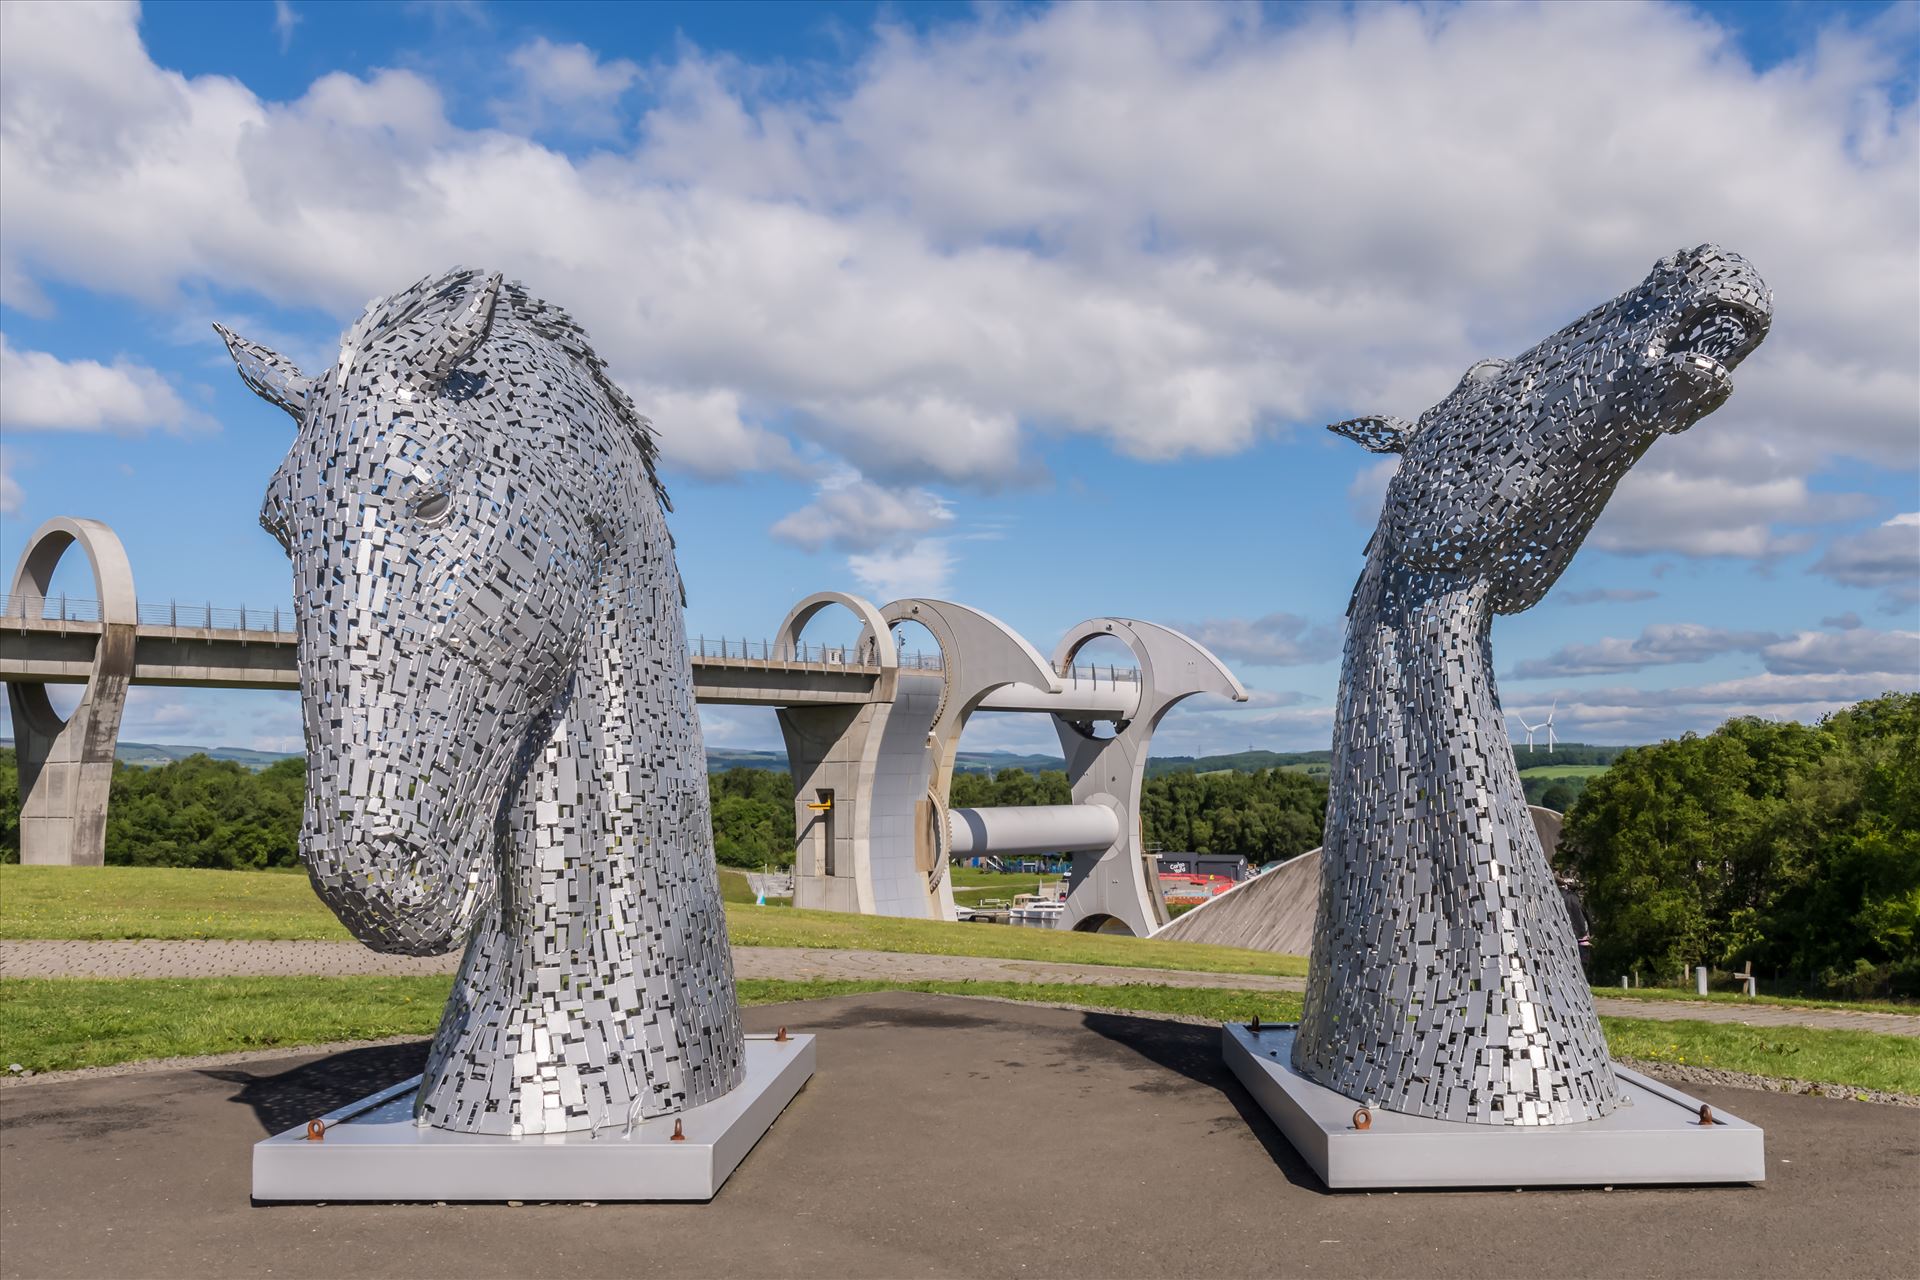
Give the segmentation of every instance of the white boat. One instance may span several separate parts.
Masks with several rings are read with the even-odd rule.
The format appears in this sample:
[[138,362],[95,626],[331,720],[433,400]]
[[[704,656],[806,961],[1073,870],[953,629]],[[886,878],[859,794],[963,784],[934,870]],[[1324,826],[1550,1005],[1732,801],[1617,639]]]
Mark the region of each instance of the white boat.
[[1057,928],[1064,914],[1065,906],[1063,900],[1022,894],[1017,896],[1008,916],[1009,924],[1017,926],[1045,928]]

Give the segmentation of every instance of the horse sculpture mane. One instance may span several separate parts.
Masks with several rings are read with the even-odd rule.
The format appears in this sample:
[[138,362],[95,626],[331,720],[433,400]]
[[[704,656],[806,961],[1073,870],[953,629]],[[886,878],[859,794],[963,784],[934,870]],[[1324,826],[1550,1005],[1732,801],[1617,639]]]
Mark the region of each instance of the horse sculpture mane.
[[[639,412],[628,395],[614,380],[583,329],[566,309],[532,295],[518,282],[502,281],[495,292],[489,340],[496,343],[512,335],[550,344],[555,351],[579,366],[598,390],[613,417],[629,434],[655,488],[669,511],[673,509],[655,469],[658,447],[651,421]],[[392,342],[397,334],[426,331],[485,285],[489,277],[476,269],[455,268],[370,303],[341,340],[342,351],[369,351]],[[492,389],[489,394],[517,395],[525,392],[531,369],[521,366],[509,368],[514,383],[503,393]]]
[[686,647],[682,602],[651,431],[568,314],[491,275],[457,269],[375,302],[345,336],[334,368],[311,379],[275,352],[222,330],[246,382],[300,423],[294,444],[269,485],[261,517],[292,558],[309,775],[301,854],[317,890],[359,939],[380,950],[427,955],[467,947],[415,1104],[422,1121],[460,1131],[519,1134],[585,1129],[676,1112],[729,1092],[744,1074],[743,1046],[713,854],[703,747]]

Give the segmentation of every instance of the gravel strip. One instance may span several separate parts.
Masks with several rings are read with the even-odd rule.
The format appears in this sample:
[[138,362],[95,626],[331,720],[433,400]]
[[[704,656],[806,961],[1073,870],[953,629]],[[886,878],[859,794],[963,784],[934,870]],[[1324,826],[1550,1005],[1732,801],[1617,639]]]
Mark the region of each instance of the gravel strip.
[[1920,1107],[1920,1095],[1884,1091],[1861,1087],[1814,1082],[1791,1078],[1764,1077],[1727,1070],[1619,1057],[1616,1061],[1634,1070],[1679,1084],[1718,1085],[1772,1092],[1869,1102],[1902,1107]]

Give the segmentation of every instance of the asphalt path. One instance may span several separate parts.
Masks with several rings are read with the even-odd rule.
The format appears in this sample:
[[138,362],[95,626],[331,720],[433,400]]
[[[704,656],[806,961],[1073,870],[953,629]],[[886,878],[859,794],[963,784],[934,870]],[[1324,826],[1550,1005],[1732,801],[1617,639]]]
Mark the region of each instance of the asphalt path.
[[1600,1277],[1912,1277],[1920,1247],[1920,1111],[1704,1086],[1689,1091],[1768,1130],[1766,1183],[1725,1187],[1329,1194],[1220,1063],[1217,1029],[1188,1023],[906,993],[886,993],[745,1010],[752,1030],[786,1026],[818,1033],[819,1072],[709,1205],[251,1205],[249,1145],[418,1070],[422,1042],[70,1081],[26,1081],[0,1091],[0,1270],[7,1277],[975,1276]]

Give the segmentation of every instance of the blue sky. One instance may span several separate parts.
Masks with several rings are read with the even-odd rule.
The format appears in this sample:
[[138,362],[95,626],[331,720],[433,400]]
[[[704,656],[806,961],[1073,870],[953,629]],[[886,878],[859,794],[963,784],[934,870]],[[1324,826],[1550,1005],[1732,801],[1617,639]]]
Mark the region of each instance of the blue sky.
[[[1914,86],[1920,13],[1913,5],[1186,6],[294,4],[7,5],[0,21],[0,560],[56,513],[104,518],[126,539],[141,597],[271,606],[290,597],[285,560],[253,519],[290,424],[242,388],[209,325],[215,318],[320,370],[364,302],[457,262],[502,269],[578,315],[661,435],[695,634],[764,637],[796,598],[820,588],[949,596],[1003,617],[1043,650],[1082,617],[1119,613],[1184,626],[1211,644],[1256,692],[1251,706],[1183,708],[1161,730],[1161,752],[1318,747],[1328,740],[1342,611],[1387,478],[1380,460],[1320,428],[1363,411],[1417,415],[1481,356],[1514,353],[1640,278],[1661,255],[1711,238],[1748,255],[1776,289],[1776,325],[1723,410],[1643,460],[1550,598],[1495,628],[1505,704],[1529,715],[1557,700],[1563,738],[1627,743],[1712,727],[1732,713],[1808,717],[1920,677],[1920,168]],[[299,722],[290,696],[141,689],[123,738],[295,749]],[[1051,747],[1035,718],[993,716],[969,727],[968,749]],[[772,746],[772,714],[716,708],[707,720],[714,745]],[[76,563],[61,570],[75,596],[90,592]]]

